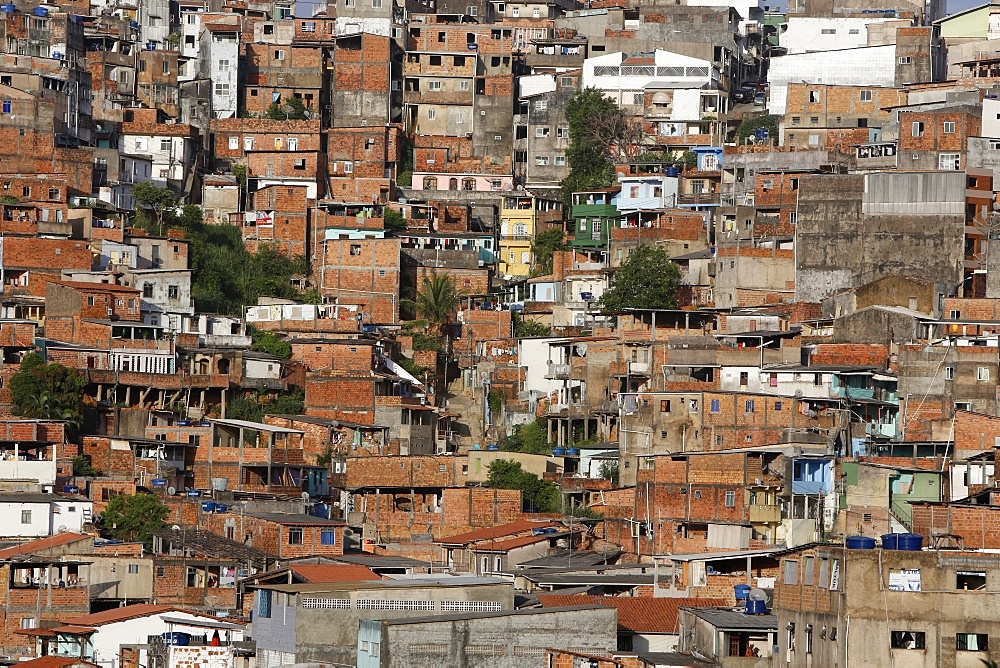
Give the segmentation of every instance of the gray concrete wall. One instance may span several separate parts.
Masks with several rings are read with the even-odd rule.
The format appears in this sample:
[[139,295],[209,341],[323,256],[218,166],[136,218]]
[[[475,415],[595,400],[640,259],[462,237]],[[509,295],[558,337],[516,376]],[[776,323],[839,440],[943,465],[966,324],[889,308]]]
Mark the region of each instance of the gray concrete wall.
[[455,668],[486,666],[493,668],[522,668],[529,665],[540,665],[546,648],[570,649],[586,653],[607,654],[617,649],[617,609],[609,608],[550,610],[538,609],[500,616],[494,615],[473,619],[430,619],[420,623],[387,625],[382,666],[389,668],[425,668],[429,666],[449,666]]
[[839,290],[855,287],[889,275],[918,278],[942,284],[956,284],[964,254],[964,173],[916,173],[853,175],[813,175],[801,177],[796,238],[796,299],[800,301],[820,301]]

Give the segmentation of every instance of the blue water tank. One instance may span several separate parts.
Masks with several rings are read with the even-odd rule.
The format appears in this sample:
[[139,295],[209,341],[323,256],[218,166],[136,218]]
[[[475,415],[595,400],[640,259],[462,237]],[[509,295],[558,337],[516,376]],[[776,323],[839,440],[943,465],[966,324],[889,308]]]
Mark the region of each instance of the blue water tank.
[[566,449],[561,447],[556,447],[552,449],[552,455],[555,456],[565,456],[566,452]]
[[166,645],[181,646],[188,646],[190,643],[190,634],[181,632],[163,632],[162,637]]
[[180,427],[186,427],[191,425],[191,420],[187,419],[177,420],[176,425]]
[[198,498],[202,495],[201,494],[200,490],[190,489],[189,488],[186,493],[189,498]]
[[762,615],[767,613],[766,605],[766,600],[747,599],[746,601],[745,614],[750,615]]
[[901,534],[892,533],[881,535],[881,545],[883,549],[895,550],[899,549],[898,544],[898,538]]
[[203,501],[201,504],[202,511],[209,513],[215,512],[217,507],[216,502],[212,501]]
[[578,448],[567,448],[566,450],[566,454],[567,456],[576,457],[580,455],[580,449]]
[[897,548],[895,549],[906,551],[918,551],[922,550],[923,544],[923,536],[912,533],[902,533],[897,535]]
[[848,536],[845,540],[845,547],[849,549],[874,549],[876,545],[876,541],[873,537],[861,536]]
[[216,503],[215,508],[215,512],[218,513],[226,513],[228,510],[228,504]]
[[155,478],[151,480],[151,485],[155,488],[161,488],[166,486],[166,479],[160,478]]
[[499,445],[493,444],[489,445],[487,445],[486,450],[492,452],[499,451],[500,449]]
[[48,17],[49,12],[48,8],[44,7],[37,7],[32,10],[33,15],[39,17]]
[[672,177],[677,177],[679,173],[678,168],[673,166],[669,166],[664,168],[664,172],[665,176]]
[[16,5],[7,3],[9,4],[0,4],[0,12],[11,13],[16,13]]
[[734,585],[735,600],[740,601],[747,600],[751,589],[750,585],[743,584]]

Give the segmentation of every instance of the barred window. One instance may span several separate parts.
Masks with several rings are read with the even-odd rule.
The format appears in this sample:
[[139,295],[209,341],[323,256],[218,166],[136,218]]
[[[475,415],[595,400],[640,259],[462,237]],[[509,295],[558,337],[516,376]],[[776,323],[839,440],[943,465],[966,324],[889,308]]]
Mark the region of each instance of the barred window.
[[351,609],[351,599],[312,598],[303,598],[300,605],[304,609]]
[[357,602],[357,609],[362,610],[395,610],[418,611],[435,611],[435,603],[432,601],[406,600],[382,600],[360,599]]
[[501,603],[494,601],[441,601],[440,608],[441,612],[497,612],[501,611]]

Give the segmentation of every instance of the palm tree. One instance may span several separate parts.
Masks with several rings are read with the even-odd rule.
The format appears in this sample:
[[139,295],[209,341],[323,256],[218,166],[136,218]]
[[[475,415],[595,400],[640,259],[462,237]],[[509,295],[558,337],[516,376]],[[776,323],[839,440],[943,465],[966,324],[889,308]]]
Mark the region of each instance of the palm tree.
[[416,298],[413,303],[418,315],[430,325],[436,326],[440,333],[444,333],[445,328],[450,324],[460,302],[456,290],[456,286],[453,278],[446,274],[435,273],[423,278],[421,289],[417,291]]

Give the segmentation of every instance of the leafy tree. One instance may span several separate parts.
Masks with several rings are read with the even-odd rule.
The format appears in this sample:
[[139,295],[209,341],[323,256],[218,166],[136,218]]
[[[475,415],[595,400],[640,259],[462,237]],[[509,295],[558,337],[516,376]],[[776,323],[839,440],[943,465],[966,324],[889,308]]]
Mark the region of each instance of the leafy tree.
[[566,114],[569,130],[570,145],[567,151],[567,158],[569,173],[563,183],[564,198],[568,203],[573,192],[611,186],[615,181],[613,165],[608,144],[610,138],[599,136],[594,119],[621,113],[611,100],[595,88],[587,88],[577,93],[566,103]]
[[402,358],[398,363],[406,372],[416,378],[420,379],[427,370],[425,367],[417,364],[410,358]]
[[134,495],[122,495],[114,497],[109,501],[103,515],[103,529],[113,539],[128,541],[149,541],[152,530],[164,527],[169,510],[156,496],[144,493],[138,493]]
[[[265,414],[298,415],[304,413],[304,391],[298,387],[293,387],[287,392],[281,393],[273,397],[264,390],[255,394],[236,396],[230,401],[226,408],[226,418],[243,420],[254,422],[262,422]],[[246,431],[250,434],[256,434],[251,430]]]
[[552,273],[553,267],[553,257],[555,252],[566,249],[565,236],[564,231],[560,228],[554,227],[550,227],[536,234],[532,242],[532,252],[534,255],[536,263],[540,268],[542,275]]
[[440,352],[442,348],[440,339],[438,338],[421,333],[413,333],[413,351],[431,351]]
[[535,337],[547,336],[551,334],[551,328],[535,320],[527,319],[520,315],[516,311],[512,313],[514,336],[518,338]]
[[613,486],[617,486],[619,478],[619,465],[617,460],[605,460],[600,463],[599,472],[600,477],[611,481]]
[[555,484],[541,479],[534,474],[524,471],[520,463],[506,460],[495,460],[488,467],[488,478],[486,483],[488,487],[499,489],[514,489],[521,490],[523,506],[528,510],[535,512],[552,513],[559,512],[561,507],[561,494],[559,489]]
[[604,309],[614,311],[630,308],[639,309],[672,309],[677,307],[676,294],[680,284],[680,273],[675,263],[671,262],[665,250],[658,246],[640,245],[632,251],[627,260],[614,274],[612,287],[601,297],[601,304]]
[[83,455],[75,455],[72,460],[72,471],[74,476],[85,477],[96,477],[101,475],[101,471],[94,467],[88,458]]
[[534,454],[549,454],[551,450],[548,442],[547,421],[543,418],[538,418],[533,422],[516,426],[510,435],[503,441],[504,450]]
[[760,128],[768,129],[770,141],[775,140],[778,136],[778,125],[776,116],[766,115],[757,115],[759,116],[744,117],[737,129],[737,133],[740,144],[744,143],[748,137],[755,134],[756,130]]
[[251,349],[255,351],[266,353],[282,359],[287,359],[291,357],[292,351],[290,343],[272,332],[260,330],[253,332]]
[[499,416],[503,406],[503,393],[498,390],[491,390],[487,396],[487,402],[491,416]]
[[265,113],[265,117],[274,120],[303,120],[307,118],[307,110],[301,98],[295,97],[289,97],[283,104],[276,102],[272,102],[268,107]]
[[68,432],[72,435],[81,426],[83,419],[83,395],[86,384],[84,377],[76,370],[56,363],[46,364],[40,354],[32,352],[23,357],[20,370],[10,378],[11,399],[15,415],[28,418],[65,421]]
[[155,215],[158,229],[156,233],[162,235],[164,226],[164,220],[168,212],[176,207],[177,200],[170,188],[158,187],[147,181],[142,181],[132,185],[131,194],[137,205],[144,209],[151,210]]
[[417,293],[413,304],[418,315],[430,325],[434,326],[441,332],[450,323],[459,305],[459,300],[454,279],[450,275],[436,272],[430,276],[424,276],[422,283],[422,287]]
[[386,208],[383,212],[383,225],[386,230],[395,231],[402,231],[406,229],[407,224],[404,216],[400,211],[393,209]]
[[0,204],[18,204],[20,200],[16,196],[10,195],[4,195],[0,197]]

